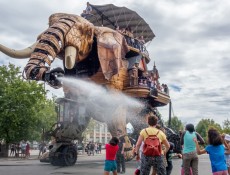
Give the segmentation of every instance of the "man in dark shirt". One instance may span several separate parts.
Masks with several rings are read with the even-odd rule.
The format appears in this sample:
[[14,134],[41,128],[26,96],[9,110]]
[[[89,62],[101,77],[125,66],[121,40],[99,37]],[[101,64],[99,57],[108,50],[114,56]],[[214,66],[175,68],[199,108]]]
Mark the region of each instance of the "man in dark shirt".
[[167,175],[171,175],[172,169],[173,169],[172,158],[173,151],[174,147],[174,143],[170,142],[169,141],[170,147],[167,153],[166,154],[167,165],[166,170]]
[[117,132],[117,137],[119,138],[119,142],[118,144],[119,148],[116,155],[117,168],[117,172],[123,174],[125,173],[125,159],[124,154],[125,140],[123,136],[122,135],[122,130],[118,129]]

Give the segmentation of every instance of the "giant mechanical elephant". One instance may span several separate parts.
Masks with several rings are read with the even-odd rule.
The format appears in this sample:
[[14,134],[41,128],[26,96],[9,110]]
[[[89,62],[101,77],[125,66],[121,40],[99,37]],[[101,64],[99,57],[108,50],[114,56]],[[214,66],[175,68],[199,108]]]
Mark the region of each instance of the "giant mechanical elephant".
[[[62,60],[65,68],[65,74],[68,74],[76,66],[77,66],[77,72],[73,72],[77,75],[81,74],[81,70],[85,65],[78,66],[77,64],[88,58],[93,62],[95,57],[99,56],[99,60],[101,64],[105,78],[110,79],[112,75],[116,74],[121,65],[120,65],[119,61],[124,58],[126,53],[128,52],[128,48],[123,36],[119,33],[107,27],[99,27],[95,26],[87,20],[79,16],[70,14],[57,13],[50,16],[49,21],[49,28],[39,35],[36,43],[26,49],[17,51],[8,48],[0,44],[0,50],[11,57],[18,58],[30,58],[30,59],[24,70],[27,79],[36,80],[41,80],[45,81],[55,88],[59,88],[61,85],[55,77],[53,72],[64,73],[64,71],[57,69],[50,71],[50,66],[56,57]],[[97,71],[98,67],[91,68],[91,72],[87,72],[89,76]],[[106,61],[103,60],[106,56],[108,57]],[[112,64],[112,66],[108,67],[108,64]]]
[[[30,58],[24,69],[23,74],[26,79],[39,81],[40,80],[44,81],[54,88],[60,88],[62,85],[57,77],[65,75],[66,76],[89,77],[97,73],[100,68],[106,80],[111,80],[112,77],[118,73],[122,66],[127,66],[125,56],[129,49],[124,36],[116,31],[106,27],[101,27],[95,26],[87,20],[79,16],[71,14],[58,13],[50,16],[49,21],[49,28],[39,35],[36,42],[31,46],[22,50],[17,50],[10,49],[0,44],[0,51],[11,57],[18,58]],[[115,120],[110,120],[107,122],[110,133],[114,136],[116,136],[116,129],[121,125],[124,135],[126,132],[125,128],[126,122],[124,116],[121,121]],[[49,69],[52,63],[56,57],[63,60],[64,71],[62,68]],[[87,125],[88,119],[84,126],[79,126],[77,123],[75,127],[76,128],[75,133],[78,137],[83,132]],[[67,91],[64,86],[65,97],[70,98],[72,97],[71,91],[67,87]],[[56,135],[60,140],[69,133],[64,131],[57,133],[62,135]],[[76,160],[67,160],[64,164],[69,165],[73,164]],[[73,152],[72,149],[63,148],[62,153]],[[68,127],[59,127],[61,131]],[[59,164],[53,160],[53,164]],[[57,150],[61,146],[57,146]]]

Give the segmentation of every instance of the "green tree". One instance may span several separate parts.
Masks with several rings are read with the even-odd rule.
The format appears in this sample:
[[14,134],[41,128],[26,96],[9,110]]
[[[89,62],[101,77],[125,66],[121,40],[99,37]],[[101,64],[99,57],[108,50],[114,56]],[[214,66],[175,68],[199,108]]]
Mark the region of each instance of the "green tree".
[[226,119],[223,123],[223,132],[229,134],[230,134],[230,120],[228,119]]
[[[177,118],[179,117],[175,116],[171,118],[171,129],[175,131],[176,132],[180,132],[178,131],[183,130],[184,127],[182,121]],[[169,120],[168,122],[167,120],[166,124],[168,125]]]
[[196,131],[207,141],[207,132],[209,128],[213,128],[217,129],[221,134],[222,130],[221,126],[212,119],[203,119],[200,121],[199,122],[196,127]]
[[[0,105],[0,140],[4,140],[7,147],[9,143],[18,142],[22,140],[29,140],[33,139],[35,131],[41,130],[41,125],[38,123],[45,122],[45,116],[52,117],[54,116],[54,112],[49,112],[53,109],[49,108],[46,108],[45,104],[49,103],[46,98],[46,92],[42,85],[37,83],[36,81],[25,81],[22,77],[20,72],[20,68],[12,64],[0,66]],[[47,115],[40,115],[42,110]]]
[[91,118],[86,129],[82,134],[82,139],[86,144],[87,140],[87,135],[89,135],[93,133],[94,132],[94,128],[96,124],[96,121],[95,120]]
[[36,120],[36,124],[34,128],[31,130],[31,134],[29,140],[43,141],[48,139],[44,137],[44,133],[45,133],[48,131],[50,131],[51,127],[57,120],[57,114],[55,111],[55,104],[54,99],[46,99],[41,103],[37,104],[36,108],[36,112],[35,116]]

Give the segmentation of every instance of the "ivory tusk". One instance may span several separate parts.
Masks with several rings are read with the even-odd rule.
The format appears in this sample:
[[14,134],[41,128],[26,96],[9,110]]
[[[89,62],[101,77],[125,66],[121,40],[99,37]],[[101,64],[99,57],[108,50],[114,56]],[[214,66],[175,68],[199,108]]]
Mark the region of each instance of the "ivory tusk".
[[71,46],[67,46],[65,50],[65,67],[68,69],[72,69],[74,67],[76,60],[77,51],[75,47]]
[[13,58],[29,58],[34,50],[38,42],[35,42],[34,44],[27,48],[26,49],[18,50],[11,49],[0,44],[0,51]]

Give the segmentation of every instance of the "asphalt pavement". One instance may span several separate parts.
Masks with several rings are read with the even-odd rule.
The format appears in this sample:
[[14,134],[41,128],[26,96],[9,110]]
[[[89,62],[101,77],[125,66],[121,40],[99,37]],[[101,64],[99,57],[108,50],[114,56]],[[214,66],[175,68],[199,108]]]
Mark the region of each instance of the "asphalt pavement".
[[[0,158],[0,175],[57,175],[64,174],[87,175],[102,175],[103,173],[105,155],[104,151],[100,154],[96,154],[93,156],[89,156],[86,154],[79,154],[77,162],[74,166],[68,167],[63,167],[53,166],[48,163],[42,163],[38,160],[38,156],[39,150],[32,150],[31,155],[28,159],[11,157],[7,158]],[[211,172],[210,161],[208,155],[200,155],[199,158],[199,174],[203,175],[207,175],[212,174]],[[173,170],[171,175],[180,175],[181,167],[182,160],[178,158],[173,158]],[[136,162],[137,161],[133,160],[126,163],[126,172],[125,174],[129,175],[133,175],[136,168]]]

